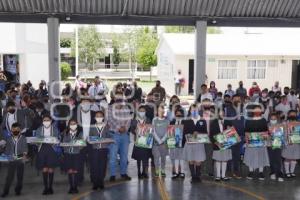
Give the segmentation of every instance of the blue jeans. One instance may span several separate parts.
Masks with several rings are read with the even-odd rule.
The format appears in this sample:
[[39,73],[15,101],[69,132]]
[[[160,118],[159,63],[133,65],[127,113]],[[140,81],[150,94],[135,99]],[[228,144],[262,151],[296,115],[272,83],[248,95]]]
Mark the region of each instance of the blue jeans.
[[118,152],[120,155],[120,174],[122,175],[127,174],[128,156],[128,149],[130,141],[128,133],[121,133],[123,134],[116,133],[112,133],[112,138],[115,142],[115,143],[110,145],[109,150],[109,157],[110,175],[112,176],[116,176],[116,172],[117,158]]

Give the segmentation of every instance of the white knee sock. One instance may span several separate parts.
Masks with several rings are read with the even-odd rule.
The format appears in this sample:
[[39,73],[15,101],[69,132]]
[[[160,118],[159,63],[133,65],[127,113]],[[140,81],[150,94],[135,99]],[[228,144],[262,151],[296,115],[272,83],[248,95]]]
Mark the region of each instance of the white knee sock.
[[292,161],[290,162],[291,166],[290,171],[292,173],[294,173],[295,168],[297,163],[296,161]]
[[221,162],[217,161],[215,162],[216,168],[216,177],[220,178],[221,170]]
[[255,170],[251,167],[249,167],[249,171],[252,172]]
[[290,162],[286,161],[284,163],[285,173],[288,174],[290,173]]
[[262,167],[260,167],[259,170],[260,173],[262,173],[264,168]]
[[223,179],[226,175],[227,162],[222,162],[222,177]]

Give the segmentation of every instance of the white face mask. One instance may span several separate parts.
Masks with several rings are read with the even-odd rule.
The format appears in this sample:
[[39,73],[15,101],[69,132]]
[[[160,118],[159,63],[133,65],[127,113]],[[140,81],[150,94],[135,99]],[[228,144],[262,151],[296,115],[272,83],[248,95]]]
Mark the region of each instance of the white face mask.
[[97,123],[102,123],[104,119],[103,117],[96,117],[95,119]]
[[90,109],[90,104],[82,104],[81,107],[83,111],[89,111]]
[[43,124],[44,127],[50,127],[51,123],[51,121],[44,121]]
[[277,120],[270,120],[270,124],[274,125],[277,124]]
[[77,128],[77,124],[73,125],[70,125],[70,129],[73,131],[75,131]]
[[138,116],[143,119],[144,117],[145,119],[145,114],[147,113],[143,112],[138,112]]

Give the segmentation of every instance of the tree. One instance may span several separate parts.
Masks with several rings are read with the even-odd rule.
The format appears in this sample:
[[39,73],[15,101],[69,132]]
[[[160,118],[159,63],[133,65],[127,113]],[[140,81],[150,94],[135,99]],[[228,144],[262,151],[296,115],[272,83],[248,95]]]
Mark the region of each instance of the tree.
[[113,47],[113,53],[112,58],[114,66],[117,68],[120,62],[121,62],[121,58],[118,47],[114,46]]
[[151,66],[156,66],[157,64],[157,56],[155,55],[155,51],[157,47],[158,43],[158,38],[156,33],[155,30],[150,30],[149,27],[145,27],[139,31],[139,35],[137,44],[137,62],[142,65],[143,69],[145,70],[149,70]]
[[70,48],[71,46],[71,39],[67,38],[61,38],[60,41],[60,47],[65,48]]
[[[79,58],[79,62],[83,62],[89,69],[94,69],[94,66],[98,59],[102,57],[104,53],[103,52],[104,45],[101,39],[101,35],[100,34],[97,30],[96,26],[92,25],[87,27],[83,26],[78,28],[78,40]],[[72,43],[72,55],[76,54],[75,53],[75,40],[73,40]]]
[[72,71],[70,64],[66,62],[61,62],[60,66],[61,74],[61,80],[66,80],[70,75],[71,77]]
[[[165,28],[165,32],[168,33],[194,33],[195,31],[195,27],[193,26],[166,26]],[[222,32],[219,27],[208,27],[207,30],[207,34],[221,34]]]

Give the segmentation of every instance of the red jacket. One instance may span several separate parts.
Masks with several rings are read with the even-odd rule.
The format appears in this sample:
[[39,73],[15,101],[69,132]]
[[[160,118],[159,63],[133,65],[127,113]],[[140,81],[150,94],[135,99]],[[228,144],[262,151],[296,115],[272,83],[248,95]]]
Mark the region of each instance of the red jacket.
[[261,91],[260,89],[257,85],[257,87],[251,87],[249,90],[249,96],[252,97],[255,92],[258,92],[260,95]]

